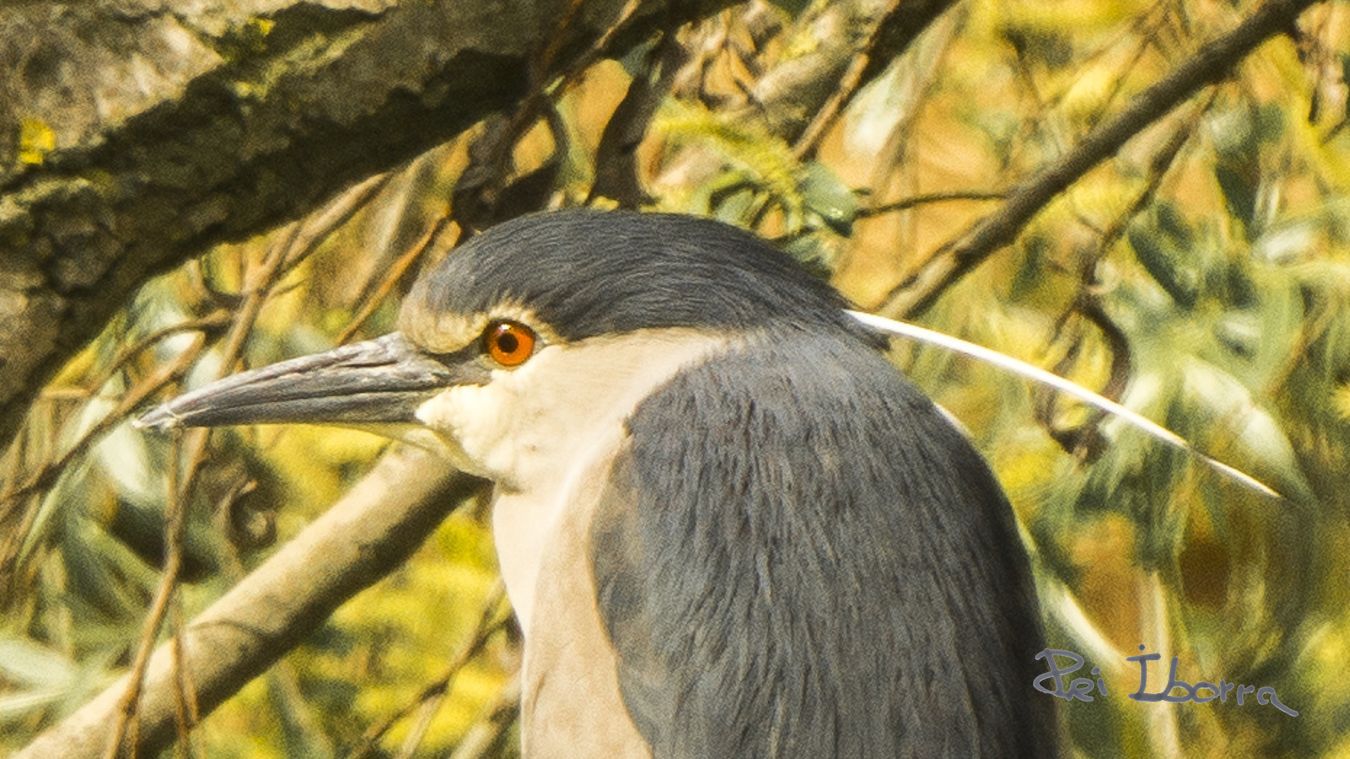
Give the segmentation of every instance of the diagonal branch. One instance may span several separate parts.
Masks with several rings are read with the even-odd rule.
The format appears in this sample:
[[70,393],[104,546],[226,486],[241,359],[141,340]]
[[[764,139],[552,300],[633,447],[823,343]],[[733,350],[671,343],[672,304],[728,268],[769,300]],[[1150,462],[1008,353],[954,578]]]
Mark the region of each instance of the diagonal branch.
[[1105,159],[1115,154],[1128,140],[1187,100],[1202,88],[1229,76],[1235,66],[1266,39],[1289,30],[1302,12],[1318,0],[1271,0],[1230,32],[1202,46],[1196,54],[1157,83],[1140,93],[1117,115],[1099,125],[1065,155],[1012,190],[1003,207],[976,223],[963,237],[940,248],[914,272],[891,291],[876,312],[893,317],[911,317],[926,310],[949,287],[1000,248],[1012,242],[1029,221],[1057,195]]
[[[396,448],[334,506],[190,623],[182,633],[181,664],[203,717],[303,640],[346,600],[378,581],[408,558],[459,503],[482,490],[484,481],[454,471],[434,456],[414,449]],[[110,740],[128,680],[124,677],[20,751],[15,759],[97,756]],[[174,740],[177,697],[173,645],[165,642],[156,650],[147,667],[140,699],[137,755],[154,755]]]

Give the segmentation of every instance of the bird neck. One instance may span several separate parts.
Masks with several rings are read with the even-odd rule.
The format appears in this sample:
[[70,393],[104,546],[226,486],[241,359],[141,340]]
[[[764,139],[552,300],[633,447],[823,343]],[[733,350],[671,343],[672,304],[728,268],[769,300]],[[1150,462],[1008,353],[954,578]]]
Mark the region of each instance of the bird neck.
[[596,486],[605,482],[610,464],[627,435],[626,422],[640,402],[684,369],[727,347],[725,336],[687,329],[664,329],[595,338],[543,351],[525,368],[536,374],[517,373],[518,383],[497,382],[476,391],[502,396],[476,399],[475,408],[512,408],[511,415],[496,415],[500,423],[462,430],[457,435],[469,455],[497,482],[493,520],[498,556],[510,599],[528,637],[542,567],[579,524],[584,527]]

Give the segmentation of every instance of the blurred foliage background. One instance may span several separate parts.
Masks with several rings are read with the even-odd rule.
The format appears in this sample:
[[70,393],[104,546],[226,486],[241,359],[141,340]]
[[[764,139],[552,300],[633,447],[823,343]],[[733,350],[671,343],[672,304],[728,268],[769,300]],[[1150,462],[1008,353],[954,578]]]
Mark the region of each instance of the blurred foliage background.
[[[0,468],[5,498],[21,507],[2,533],[6,611],[0,629],[0,748],[13,750],[96,693],[132,662],[163,563],[167,469],[190,471],[183,576],[164,635],[207,605],[336,499],[388,443],[361,433],[293,427],[216,431],[206,449],[181,451],[126,424],[130,410],[224,374],[394,329],[400,293],[472,230],[533,209],[570,205],[629,206],[714,216],[771,238],[866,309],[919,322],[1061,373],[1177,431],[1199,449],[1259,478],[1288,498],[1274,501],[1132,429],[1003,371],[940,349],[897,340],[895,363],[964,423],[1007,487],[1035,561],[1051,645],[1081,652],[1101,669],[1111,697],[1065,708],[1066,733],[1077,757],[1350,757],[1350,110],[1350,5],[1322,5],[1245,60],[1230,80],[1205,89],[1047,204],[1015,241],[919,311],[893,300],[906,276],[1000,204],[1009,189],[1072,148],[1087,131],[1252,10],[1251,2],[969,0],[944,14],[841,109],[829,93],[848,93],[884,3],[756,0],[544,88],[538,102],[482,124],[397,171],[362,183],[315,216],[208,255],[154,281],[44,391]],[[512,674],[519,655],[497,584],[489,530],[481,503],[455,514],[405,567],[347,604],[280,664],[248,686],[194,731],[190,752],[208,757],[514,755]],[[1127,699],[1139,674],[1125,659],[1141,645],[1180,659],[1180,677],[1272,685],[1298,719],[1258,705],[1144,705]],[[825,108],[796,112],[801,87],[823,89]]]

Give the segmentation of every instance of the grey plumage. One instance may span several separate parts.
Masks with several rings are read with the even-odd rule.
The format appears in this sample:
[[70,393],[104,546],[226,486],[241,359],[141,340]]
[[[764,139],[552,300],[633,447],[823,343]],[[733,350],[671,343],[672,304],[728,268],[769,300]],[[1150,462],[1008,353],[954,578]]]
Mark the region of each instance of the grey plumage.
[[[807,273],[789,257],[745,231],[713,221],[683,215],[571,210],[522,217],[494,228],[454,253],[416,287],[409,297],[413,308],[428,313],[483,311],[504,300],[526,304],[568,341],[656,328],[695,327],[734,331],[757,329],[774,322],[865,336],[874,334],[841,311],[848,303],[832,288]],[[880,348],[881,336],[871,338]]]
[[760,334],[744,348],[684,372],[641,405],[629,424],[632,437],[593,525],[594,564],[603,615],[617,651],[623,698],[657,757],[752,756],[828,757],[1045,756],[1052,753],[1051,706],[1032,692],[1034,654],[1043,648],[1030,577],[1006,500],[979,456],[934,407],[867,345],[839,337],[777,328]]

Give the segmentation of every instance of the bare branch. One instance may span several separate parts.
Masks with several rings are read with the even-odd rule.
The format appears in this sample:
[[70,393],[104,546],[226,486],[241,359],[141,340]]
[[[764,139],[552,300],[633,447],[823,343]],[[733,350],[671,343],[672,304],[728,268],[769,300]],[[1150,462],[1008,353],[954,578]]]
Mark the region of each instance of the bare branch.
[[858,218],[868,218],[910,209],[919,206],[938,203],[962,201],[987,201],[1004,200],[1007,196],[1006,192],[971,190],[967,191],[953,191],[921,193],[859,210]]
[[[422,237],[395,260],[377,286],[364,300],[348,324],[334,341],[338,344],[345,344],[359,331],[364,324],[378,309],[392,292],[397,283],[404,277],[414,264],[424,256],[434,245],[451,222],[451,215],[448,209],[439,215]],[[453,248],[457,240],[444,247]]]
[[[139,733],[138,712],[147,666],[162,624],[176,593],[182,559],[182,548],[186,527],[186,509],[179,485],[176,464],[166,469],[166,487],[168,494],[166,563],[149,612],[146,617],[131,672],[127,678],[125,690],[118,703],[119,711],[112,736],[105,746],[104,759],[117,759],[131,727],[131,745],[136,745],[136,737]],[[179,651],[172,651],[175,687],[181,683],[178,668],[181,659]],[[176,463],[181,443],[181,434],[175,431],[172,443],[173,454],[169,459]],[[179,723],[183,700],[175,693],[175,727]]]
[[688,60],[689,52],[679,41],[674,30],[666,30],[661,40],[648,56],[644,70],[635,75],[625,95],[605,125],[594,159],[595,177],[587,199],[588,204],[600,197],[614,199],[621,208],[636,209],[649,200],[640,180],[637,152],[660,105],[668,94],[678,73]]
[[[182,634],[182,665],[202,716],[209,713],[316,629],[337,607],[399,566],[464,499],[482,491],[484,481],[456,472],[428,452],[399,447],[389,453],[345,497],[189,624]],[[120,700],[129,683],[124,677],[18,753],[17,759],[97,756],[110,739]],[[171,642],[157,648],[148,665],[139,710],[139,754],[154,754],[174,740],[176,690]]]

